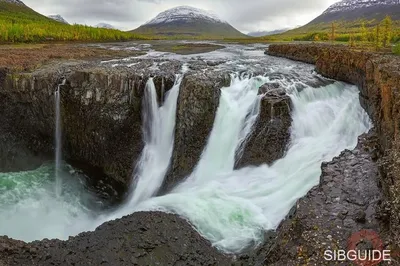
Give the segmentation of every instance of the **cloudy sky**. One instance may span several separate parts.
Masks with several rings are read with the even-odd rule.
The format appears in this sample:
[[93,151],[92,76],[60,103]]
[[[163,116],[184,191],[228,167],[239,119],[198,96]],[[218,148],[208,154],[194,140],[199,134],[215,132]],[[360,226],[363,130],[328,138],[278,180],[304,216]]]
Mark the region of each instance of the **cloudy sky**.
[[68,0],[23,0],[24,3],[39,12],[45,15],[58,14],[62,15],[69,23],[77,23],[81,24],[94,25],[101,22],[108,23],[122,30],[130,30],[139,26],[154,17],[159,13],[170,8],[182,5],[187,5],[203,9],[212,11],[241,31],[245,33],[252,31],[259,31],[280,29],[290,27],[294,27],[305,24],[321,13],[332,4],[339,0],[228,0]]

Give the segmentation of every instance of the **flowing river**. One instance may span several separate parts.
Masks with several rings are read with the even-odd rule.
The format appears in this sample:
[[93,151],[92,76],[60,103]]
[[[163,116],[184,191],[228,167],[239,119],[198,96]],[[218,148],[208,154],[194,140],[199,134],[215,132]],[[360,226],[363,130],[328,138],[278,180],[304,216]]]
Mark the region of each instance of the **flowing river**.
[[[98,200],[84,189],[84,183],[70,181],[68,169],[64,171],[63,193],[57,198],[53,187],[56,181],[53,177],[54,170],[47,166],[28,172],[0,174],[0,234],[28,241],[45,238],[56,238],[65,239],[84,230],[93,230],[102,223],[138,211],[159,210],[178,214],[189,220],[201,234],[221,250],[231,253],[239,253],[250,246],[262,243],[265,230],[275,229],[297,201],[319,182],[322,162],[329,161],[343,150],[355,148],[358,136],[368,131],[373,126],[359,102],[359,93],[357,87],[338,82],[317,86],[310,86],[310,78],[323,79],[311,71],[311,66],[284,60],[273,65],[268,63],[270,58],[261,54],[258,48],[247,50],[235,47],[229,47],[225,50],[204,55],[211,58],[219,57],[226,58],[228,54],[240,53],[242,57],[235,61],[229,60],[221,67],[229,70],[234,64],[238,69],[232,73],[230,86],[222,88],[220,100],[212,131],[201,157],[191,174],[166,195],[155,197],[162,184],[170,163],[174,142],[174,131],[178,96],[181,82],[187,68],[178,74],[173,88],[168,92],[164,105],[158,106],[153,79],[147,81],[143,114],[143,128],[145,147],[137,164],[132,189],[127,201],[117,209],[110,212],[100,211]],[[235,163],[241,153],[259,115],[261,96],[257,92],[264,83],[278,83],[285,89],[292,102],[292,112],[291,141],[284,157],[271,165],[234,169]],[[258,61],[263,67],[257,70],[261,75],[253,75],[254,58],[264,58]],[[249,70],[246,75],[238,74],[245,69]]]

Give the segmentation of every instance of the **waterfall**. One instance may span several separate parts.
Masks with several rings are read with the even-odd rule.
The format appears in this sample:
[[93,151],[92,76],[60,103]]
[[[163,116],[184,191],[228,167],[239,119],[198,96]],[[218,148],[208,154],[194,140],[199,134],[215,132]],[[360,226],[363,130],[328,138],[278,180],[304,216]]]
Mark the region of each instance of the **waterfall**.
[[60,168],[62,157],[62,140],[61,117],[61,112],[60,108],[61,102],[61,94],[60,92],[61,86],[64,86],[66,82],[65,78],[60,85],[58,85],[56,90],[54,94],[55,96],[55,180],[56,180],[55,184],[55,188],[56,194],[59,198],[62,192],[62,180],[60,176]]
[[227,172],[233,170],[235,163],[235,159],[240,156],[243,150],[243,145],[250,133],[259,113],[260,101],[262,96],[258,95],[259,87],[268,80],[265,78],[241,78],[235,75],[231,75],[231,83],[229,87],[221,89],[221,96],[213,128],[207,145],[193,173],[185,184],[192,183],[207,182],[213,177],[213,173]]
[[230,87],[222,89],[221,99],[212,131],[207,144],[199,162],[191,176],[167,195],[150,199],[140,204],[138,210],[156,210],[176,213],[188,219],[203,236],[211,241],[213,245],[228,253],[239,253],[250,246],[262,243],[265,230],[276,229],[298,199],[304,196],[311,188],[319,183],[322,162],[329,161],[345,149],[354,149],[359,135],[366,132],[372,127],[367,114],[360,105],[358,98],[359,91],[356,87],[339,82],[320,88],[307,87],[299,91],[293,86],[287,86],[287,92],[290,96],[293,106],[292,116],[291,143],[285,156],[272,165],[264,165],[234,170],[234,161],[246,137],[251,131],[254,118],[257,113],[257,88],[264,82],[268,82],[268,78],[262,77],[233,79]]
[[183,74],[178,74],[172,89],[166,93],[165,101],[159,108],[157,98],[157,94],[153,79],[149,79],[146,85],[143,102],[143,134],[145,145],[140,158],[137,164],[134,175],[134,181],[131,192],[131,196],[129,200],[129,206],[135,206],[139,203],[152,197],[157,193],[161,186],[169,166],[173,150],[177,102],[181,82],[183,78]]

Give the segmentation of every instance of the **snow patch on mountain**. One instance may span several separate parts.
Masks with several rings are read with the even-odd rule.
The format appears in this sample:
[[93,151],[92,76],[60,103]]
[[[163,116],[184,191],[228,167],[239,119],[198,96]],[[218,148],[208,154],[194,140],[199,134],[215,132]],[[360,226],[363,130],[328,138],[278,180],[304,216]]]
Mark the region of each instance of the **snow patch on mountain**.
[[22,1],[18,0],[0,0],[0,2],[5,2],[14,4],[21,5],[25,6],[25,5]]
[[178,21],[189,21],[204,20],[215,23],[228,23],[221,19],[215,14],[211,12],[196,8],[188,6],[180,6],[165,11],[156,16],[156,17],[145,24],[146,25],[154,25],[168,23]]
[[324,14],[335,13],[354,10],[364,8],[372,7],[376,6],[395,5],[400,5],[400,0],[343,0],[330,6],[324,13]]
[[48,18],[50,18],[54,20],[65,24],[69,24],[61,15],[57,14],[58,15],[49,15]]
[[95,27],[100,28],[111,29],[115,29],[115,27],[109,24],[105,23],[100,23],[96,25],[95,26]]

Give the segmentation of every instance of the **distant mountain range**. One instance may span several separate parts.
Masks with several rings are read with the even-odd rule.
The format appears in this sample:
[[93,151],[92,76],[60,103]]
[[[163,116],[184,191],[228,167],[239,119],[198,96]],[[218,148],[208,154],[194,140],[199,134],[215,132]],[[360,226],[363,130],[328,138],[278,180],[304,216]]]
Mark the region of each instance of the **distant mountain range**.
[[93,27],[102,28],[111,29],[115,29],[115,27],[109,24],[105,23],[100,23],[96,25]]
[[65,24],[69,24],[61,15],[57,14],[58,15],[49,15],[48,17],[54,20]]
[[270,31],[262,31],[250,32],[246,35],[253,37],[259,37],[272,35],[282,33],[287,31],[291,29],[292,28],[284,28],[286,29],[281,29]]
[[189,37],[199,37],[220,39],[225,38],[242,38],[246,36],[232,26],[227,22],[221,19],[216,15],[210,12],[203,10],[187,6],[181,6],[167,10],[161,13],[154,18],[138,28],[132,31],[132,32],[145,35],[170,37],[173,36],[179,36],[183,38]]

